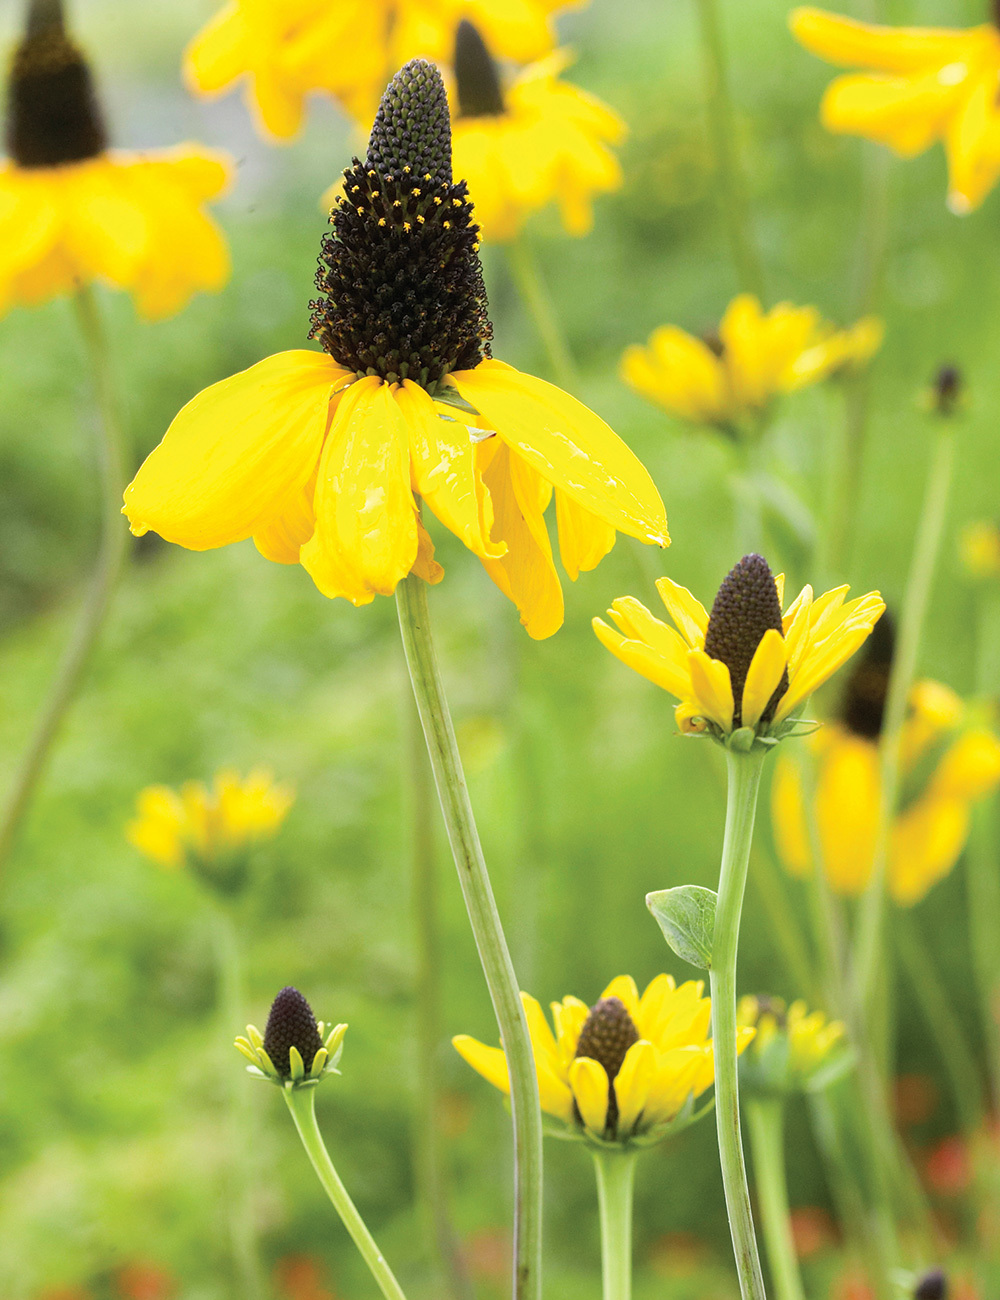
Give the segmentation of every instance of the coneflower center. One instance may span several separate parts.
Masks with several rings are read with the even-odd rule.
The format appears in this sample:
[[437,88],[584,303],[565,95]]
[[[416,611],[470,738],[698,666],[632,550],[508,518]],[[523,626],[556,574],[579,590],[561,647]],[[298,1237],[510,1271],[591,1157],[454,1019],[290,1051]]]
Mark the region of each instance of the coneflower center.
[[[766,631],[774,629],[783,634],[782,614],[773,575],[766,561],[757,553],[743,557],[729,573],[718,590],[709,618],[704,647],[709,656],[726,664],[729,668],[734,702],[734,728],[742,726],[742,697],[748,671],[755,652]],[[761,722],[766,724],[772,719],[779,700],[788,689],[787,669],[761,716]]]
[[624,1003],[616,997],[601,998],[591,1009],[581,1031],[574,1057],[589,1057],[604,1066],[609,1081],[607,1118],[605,1133],[613,1138],[617,1129],[618,1105],[613,1081],[618,1074],[629,1048],[639,1040],[639,1033]]
[[310,1070],[314,1057],[323,1045],[312,1009],[304,996],[295,987],[287,986],[280,991],[272,1003],[265,1030],[263,1047],[279,1075],[286,1079],[291,1077],[290,1050],[294,1045],[301,1055],[306,1072]]
[[454,65],[459,111],[460,117],[500,116],[506,111],[498,68],[476,27],[466,18],[459,23],[456,34]]
[[60,5],[54,0],[38,0],[30,7],[26,34],[15,50],[10,69],[5,140],[10,157],[24,169],[55,167],[97,157],[107,146],[107,137],[89,69],[83,55],[64,30]]
[[891,615],[886,611],[875,625],[848,679],[841,707],[841,720],[846,728],[856,735],[868,740],[877,741],[881,735],[888,693],[895,643],[895,630]]
[[336,362],[359,376],[375,375],[392,384],[409,378],[432,393],[450,371],[475,368],[490,352],[492,333],[478,252],[479,236],[465,182],[452,179],[450,122],[447,98],[439,72],[428,62],[414,59],[395,75],[381,100],[364,164],[356,159],[344,175],[344,194],[331,213],[332,233],[324,238],[316,281],[321,297],[312,303],[311,333]]

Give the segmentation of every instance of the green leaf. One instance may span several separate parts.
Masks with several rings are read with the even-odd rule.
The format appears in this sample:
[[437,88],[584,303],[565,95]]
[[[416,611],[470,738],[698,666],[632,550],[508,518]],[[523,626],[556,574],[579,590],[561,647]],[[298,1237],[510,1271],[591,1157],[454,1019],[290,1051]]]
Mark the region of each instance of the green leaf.
[[710,970],[717,899],[716,892],[693,884],[649,893],[646,898],[647,906],[660,926],[666,940],[673,952],[685,961],[701,969]]

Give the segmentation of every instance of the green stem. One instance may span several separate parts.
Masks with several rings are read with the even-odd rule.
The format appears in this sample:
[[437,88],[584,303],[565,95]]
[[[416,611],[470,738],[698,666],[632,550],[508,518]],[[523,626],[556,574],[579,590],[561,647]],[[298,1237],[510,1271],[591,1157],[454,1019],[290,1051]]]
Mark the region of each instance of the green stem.
[[579,374],[555,312],[551,298],[525,237],[521,235],[508,242],[506,246],[509,265],[520,296],[531,317],[544,346],[555,382],[568,392],[575,394],[579,389]]
[[778,1300],[805,1300],[791,1226],[784,1156],[784,1124],[783,1105],[780,1099],[753,1099],[747,1102],[745,1110],[747,1120],[769,1268]]
[[603,1300],[631,1300],[632,1280],[632,1216],[635,1167],[638,1153],[634,1151],[604,1151],[595,1149],[593,1153],[597,1183],[601,1233]]
[[397,586],[397,608],[405,653],[445,823],[469,917],[502,1038],[510,1079],[514,1145],[514,1262],[513,1293],[516,1300],[539,1300],[541,1293],[542,1187],[542,1127],[537,1077],[527,1024],[477,831],[430,631],[425,583],[412,574]]
[[955,433],[952,421],[942,420],[937,429],[899,625],[898,640],[891,674],[882,733],[879,818],[872,879],[861,903],[855,962],[855,991],[861,1023],[868,1024],[872,1001],[879,984],[879,969],[884,953],[885,904],[890,833],[899,795],[902,733],[910,690],[914,679],[920,639],[944,531],[945,517],[955,458]]
[[317,1124],[315,1113],[315,1087],[282,1087],[282,1093],[302,1142],[321,1184],[368,1267],[386,1300],[405,1300],[405,1295],[339,1177],[327,1150]]
[[725,1194],[742,1300],[763,1300],[765,1293],[754,1229],[741,1139],[736,1040],[736,973],[739,929],[761,772],[766,750],[756,746],[747,754],[726,749],[728,784],[726,821],[712,952],[711,989],[717,1131]]
[[733,108],[728,86],[727,58],[722,34],[717,0],[698,0],[704,80],[710,130],[718,168],[718,183],[721,212],[741,290],[754,294],[763,301],[764,277],[758,254],[750,230],[749,208],[743,174],[738,161]]
[[899,908],[894,915],[893,928],[900,957],[934,1038],[951,1087],[957,1116],[963,1131],[968,1138],[978,1131],[982,1118],[982,1082],[975,1058],[957,1021],[953,1010],[933,964],[933,947],[920,932],[919,923],[910,910]]
[[34,731],[23,754],[0,819],[0,869],[6,861],[23,818],[26,813],[66,713],[77,692],[88,661],[104,621],[126,552],[128,535],[121,517],[121,503],[125,482],[123,435],[110,375],[107,342],[92,291],[85,286],[78,289],[74,300],[78,321],[90,365],[99,420],[99,453],[101,492],[101,540],[89,589],[69,642],[34,725]]
[[442,1147],[441,1085],[438,1055],[441,1041],[440,974],[441,943],[436,858],[432,817],[434,793],[431,773],[419,718],[412,697],[407,700],[406,716],[412,885],[417,950],[416,1001],[417,1102],[413,1136],[418,1205],[426,1217],[437,1269],[445,1276],[450,1295],[456,1300],[471,1296],[470,1285],[462,1264],[449,1211],[445,1159]]

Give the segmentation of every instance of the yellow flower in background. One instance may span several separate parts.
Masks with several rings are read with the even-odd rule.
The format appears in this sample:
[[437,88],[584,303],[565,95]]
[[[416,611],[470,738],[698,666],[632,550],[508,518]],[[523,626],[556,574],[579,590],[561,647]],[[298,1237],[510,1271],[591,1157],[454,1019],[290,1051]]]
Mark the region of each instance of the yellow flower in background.
[[846,1028],[840,1021],[828,1021],[824,1013],[819,1011],[808,1012],[804,1001],[798,1000],[787,1006],[781,998],[750,996],[742,997],[737,1006],[737,1025],[756,1030],[755,1038],[741,1065],[741,1078],[750,1091],[788,1091],[808,1089],[823,1080],[829,1081],[829,1067],[834,1056],[849,1059],[845,1051]]
[[[703,995],[703,981],[687,981],[678,988],[670,975],[659,974],[640,996],[631,976],[614,978],[593,1008],[571,995],[551,1004],[554,1034],[538,1001],[521,993],[533,1048],[542,1110],[573,1132],[592,1141],[620,1142],[655,1141],[666,1134],[674,1122],[690,1119],[690,1104],[712,1085],[714,1077],[713,1045],[710,1038],[711,1000]],[[484,1045],[466,1034],[452,1038],[456,1050],[479,1074],[504,1093],[510,1090],[504,1050]],[[740,1029],[736,1040],[740,1052],[753,1037],[753,1029]]]
[[865,364],[881,346],[884,326],[876,317],[866,317],[843,331],[824,321],[815,307],[780,303],[766,314],[753,294],[740,294],[729,304],[716,336],[701,340],[670,324],[654,330],[646,346],[633,345],[624,351],[620,375],[630,387],[669,413],[691,423],[718,426],[728,431],[767,409],[776,396],[801,389],[843,371]]
[[[646,470],[611,429],[589,409],[554,386],[493,359],[475,225],[465,186],[452,180],[447,99],[437,70],[416,60],[394,77],[373,128],[367,160],[345,173],[345,199],[331,215],[334,231],[324,242],[312,330],[325,350],[282,352],[200,393],[182,410],[125,493],[125,511],[136,535],[151,529],[189,549],[202,550],[252,537],[263,555],[280,563],[302,563],[322,593],[361,605],[393,590],[412,570],[431,583],[443,576],[417,509],[419,499],[478,557],[497,586],[516,604],[530,636],[546,637],[563,623],[563,597],[543,514],[554,494],[562,564],[571,578],[594,567],[613,546],[617,530],[663,546],[669,541],[662,502]],[[408,157],[395,156],[400,140],[408,140]]]
[[37,0],[30,10],[27,32],[15,53],[10,76],[8,138],[12,158],[0,164],[0,314],[17,304],[34,305],[97,281],[129,290],[142,317],[155,320],[179,311],[196,291],[220,289],[229,277],[229,258],[224,238],[202,206],[227,188],[231,169],[226,155],[194,145],[144,152],[110,151],[86,62],[64,30],[60,5],[52,0]]
[[992,22],[967,29],[903,28],[869,25],[806,6],[793,11],[790,21],[792,32],[805,48],[831,63],[869,70],[837,77],[827,89],[821,105],[822,124],[832,132],[860,135],[888,146],[902,157],[913,157],[940,139],[946,148],[949,178],[948,206],[955,214],[965,214],[978,206],[1000,176],[1000,110],[996,101],[1000,75],[1000,32]]
[[275,782],[269,769],[256,768],[243,778],[234,770],[224,769],[216,774],[210,787],[200,782],[186,782],[178,791],[164,785],[149,786],[138,794],[136,816],[126,827],[128,841],[151,860],[166,868],[211,867],[277,834],[295,798],[289,785]]
[[708,732],[722,741],[744,728],[760,735],[787,733],[782,724],[861,647],[885,608],[877,592],[845,602],[848,586],[838,587],[815,600],[808,584],[782,616],[783,577],[775,578],[761,555],[747,555],[727,575],[709,612],[687,589],[664,577],[656,585],[676,628],[657,620],[634,596],[617,598],[608,612],[615,628],[596,617],[592,623],[599,640],[621,661],[680,700],[675,716],[682,732]]
[[1000,524],[990,521],[978,521],[967,526],[962,532],[960,542],[960,554],[965,569],[971,576],[981,579],[1000,579]]
[[450,60],[455,28],[464,16],[474,21],[501,55],[521,62],[539,58],[553,49],[555,38],[551,17],[556,9],[565,7],[561,0],[284,0],[230,0],[193,39],[185,54],[184,69],[187,86],[196,94],[217,95],[243,80],[256,123],[266,136],[283,141],[295,137],[302,125],[307,97],[315,91],[335,97],[358,121],[369,121],[394,70],[417,56],[445,64]]
[[505,242],[518,234],[527,216],[556,200],[566,232],[577,237],[587,234],[593,225],[592,197],[618,189],[623,182],[620,164],[607,145],[619,143],[626,132],[621,118],[597,99],[558,78],[570,59],[563,50],[522,70],[506,89],[484,41],[472,23],[464,20],[458,27],[455,49],[456,108],[453,115],[453,151],[455,172],[466,179],[484,240]]
[[[1000,786],[1000,742],[991,730],[977,722],[956,694],[939,683],[924,680],[913,687],[902,738],[903,803],[890,830],[888,880],[890,894],[899,905],[913,906],[954,867],[967,841],[972,804]],[[874,867],[881,787],[878,746],[893,650],[892,624],[883,620],[849,680],[839,720],[826,726],[811,739],[817,761],[815,815],[825,874],[834,890],[848,896],[859,896],[868,886]],[[776,847],[788,871],[805,876],[814,868],[799,769],[783,756],[776,767],[772,789],[772,814]]]

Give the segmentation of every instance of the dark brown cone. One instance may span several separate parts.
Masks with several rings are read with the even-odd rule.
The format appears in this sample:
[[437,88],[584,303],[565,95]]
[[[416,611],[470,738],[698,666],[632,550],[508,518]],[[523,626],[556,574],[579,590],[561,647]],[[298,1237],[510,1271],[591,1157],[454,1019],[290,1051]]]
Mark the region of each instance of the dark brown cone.
[[[734,730],[742,725],[742,696],[747,674],[755,652],[766,631],[773,628],[782,634],[782,614],[773,575],[766,561],[757,553],[743,557],[730,572],[718,590],[709,619],[704,648],[708,656],[724,663],[729,667],[734,703]],[[773,716],[778,702],[788,689],[787,670],[762,714],[761,722],[766,724]]]
[[606,1125],[606,1136],[614,1137],[617,1128],[618,1107],[614,1084],[628,1050],[639,1038],[639,1033],[628,1011],[620,999],[611,997],[599,1000],[591,1009],[582,1029],[574,1055],[595,1060],[605,1068],[609,1082],[608,1109]]
[[459,23],[456,35],[454,64],[459,113],[460,117],[498,116],[504,113],[504,101],[498,68],[476,27],[466,18]]
[[290,1048],[295,1045],[301,1056],[307,1073],[314,1058],[323,1045],[311,1007],[302,994],[292,986],[285,986],[275,998],[270,1009],[264,1036],[264,1049],[279,1075],[285,1079],[291,1078]]

